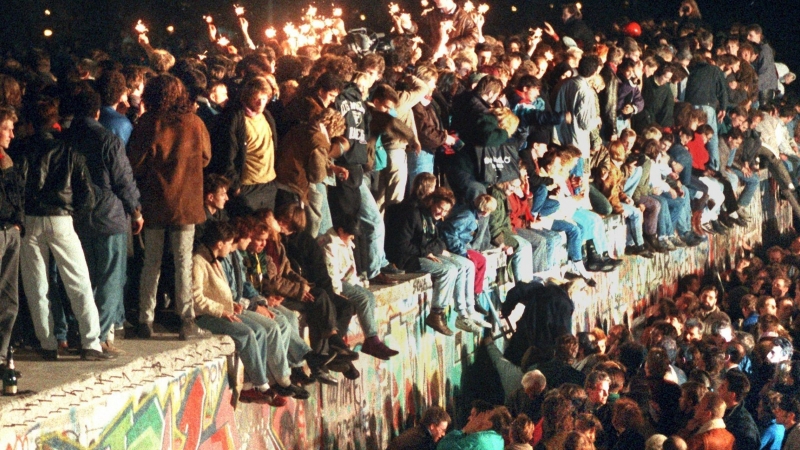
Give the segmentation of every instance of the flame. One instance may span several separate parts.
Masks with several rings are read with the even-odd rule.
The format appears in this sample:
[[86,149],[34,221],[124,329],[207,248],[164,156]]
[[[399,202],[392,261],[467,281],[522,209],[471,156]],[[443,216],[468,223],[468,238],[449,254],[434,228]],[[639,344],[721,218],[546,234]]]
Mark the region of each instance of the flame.
[[289,37],[295,37],[299,35],[299,33],[294,25],[290,22],[285,25],[283,29],[284,33]]
[[45,29],[43,32],[43,35],[46,37],[51,37],[53,35],[53,31],[49,29]]
[[513,12],[517,12],[517,7],[514,5],[511,6],[511,11]]
[[400,12],[400,8],[398,4],[394,3],[389,3],[389,12],[391,15],[395,15],[399,13]]
[[320,19],[315,19],[311,21],[311,26],[315,29],[321,29],[325,28],[325,21]]
[[485,14],[489,9],[489,5],[487,4],[480,4],[478,8],[478,13],[483,14]]
[[213,23],[213,19],[211,15],[205,15],[207,16],[203,16],[204,20],[209,24]]
[[576,3],[576,5],[575,5],[578,10],[581,10],[582,8],[582,4],[580,3]]
[[143,34],[148,32],[149,31],[147,27],[144,24],[140,18],[137,22],[136,26],[134,27],[136,32],[137,31],[139,34]]
[[237,16],[240,16],[244,15],[245,11],[245,8],[242,6],[238,5],[234,5],[235,12]]
[[472,2],[468,0],[468,1],[464,3],[463,8],[464,11],[467,12],[472,12],[475,8]]
[[317,9],[316,7],[312,5],[313,6],[309,6],[308,11],[307,9],[306,15],[311,16],[315,16],[317,13]]
[[427,0],[421,0],[421,5],[423,8],[427,8],[429,5],[429,1]]
[[168,25],[166,29],[169,34],[173,33],[174,31],[175,30],[173,25]]
[[300,32],[303,34],[308,34],[311,30],[311,25],[309,24],[302,24],[300,27]]
[[230,40],[226,37],[224,36],[222,36],[218,39],[217,44],[221,46],[227,46],[229,43],[230,45]]
[[333,17],[341,17],[342,15],[342,9],[340,8],[334,8],[332,13]]
[[47,16],[50,16],[51,15],[51,11],[49,9],[45,9],[47,10],[44,10],[44,14]]
[[276,28],[270,27],[265,30],[265,34],[267,38],[272,39],[276,37],[277,33],[275,29]]

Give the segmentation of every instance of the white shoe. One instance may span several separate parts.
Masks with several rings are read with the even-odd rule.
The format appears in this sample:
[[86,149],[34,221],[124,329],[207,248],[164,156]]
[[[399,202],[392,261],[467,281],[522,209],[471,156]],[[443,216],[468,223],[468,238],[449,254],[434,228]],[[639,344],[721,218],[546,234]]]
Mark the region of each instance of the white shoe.
[[473,320],[466,316],[457,316],[455,323],[455,327],[464,331],[477,334],[481,333],[484,330],[473,321]]

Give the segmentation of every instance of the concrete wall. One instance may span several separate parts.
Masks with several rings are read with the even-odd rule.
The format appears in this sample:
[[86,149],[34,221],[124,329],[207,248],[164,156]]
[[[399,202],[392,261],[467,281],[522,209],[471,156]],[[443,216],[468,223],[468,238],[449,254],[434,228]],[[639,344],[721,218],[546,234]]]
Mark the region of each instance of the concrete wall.
[[[386,362],[364,355],[355,363],[362,376],[356,381],[343,380],[338,387],[311,387],[312,399],[276,409],[266,406],[240,405],[234,412],[225,356],[232,353],[232,343],[224,338],[201,341],[192,355],[162,354],[118,370],[104,372],[69,386],[61,386],[32,397],[23,398],[0,411],[0,449],[11,450],[41,448],[72,449],[300,449],[382,449],[397,433],[412,425],[426,405],[439,404],[455,415],[460,411],[461,388],[470,380],[477,339],[460,331],[452,337],[441,336],[424,327],[423,319],[429,308],[431,289],[429,277],[418,277],[400,285],[379,291],[377,317],[381,322],[381,333],[389,346],[402,351],[398,357]],[[574,328],[583,329],[598,324],[605,326],[631,320],[655,297],[672,292],[678,277],[690,272],[700,273],[711,267],[725,267],[732,254],[742,246],[757,247],[764,236],[777,237],[790,229],[791,211],[783,204],[776,216],[764,217],[761,204],[773,202],[775,197],[765,188],[762,196],[756,198],[750,210],[753,219],[750,227],[737,229],[692,249],[684,249],[649,260],[629,257],[616,273],[597,275],[598,287],[594,290],[591,302],[577,306]],[[354,318],[347,339],[357,346],[364,339]],[[615,244],[620,244],[619,222],[609,222]],[[500,295],[509,286],[500,284]]]

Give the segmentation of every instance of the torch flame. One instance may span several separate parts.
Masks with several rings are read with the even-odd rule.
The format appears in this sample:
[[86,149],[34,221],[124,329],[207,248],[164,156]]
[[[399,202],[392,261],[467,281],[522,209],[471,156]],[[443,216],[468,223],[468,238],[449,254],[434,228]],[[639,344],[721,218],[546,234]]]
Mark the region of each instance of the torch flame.
[[317,9],[316,7],[312,5],[311,7],[310,5],[306,13],[307,16],[315,16],[317,13]]
[[300,27],[300,32],[303,34],[308,34],[311,30],[311,25],[309,24],[302,24]]
[[135,29],[139,34],[143,34],[148,32],[148,28],[144,25],[141,19],[139,19],[136,24]]
[[238,5],[234,5],[235,12],[237,16],[240,16],[244,15],[245,11],[245,8],[242,6]]
[[475,9],[473,4],[472,2],[468,0],[468,1],[464,3],[463,8],[464,11],[467,12],[471,12]]
[[342,15],[342,9],[340,8],[334,8],[332,13],[333,17],[341,17]]
[[400,12],[400,8],[398,4],[394,3],[391,3],[387,6],[389,6],[389,12],[391,15],[395,15],[399,13]]
[[223,47],[228,45],[230,42],[230,41],[227,37],[223,36],[222,36],[218,39],[217,43],[218,45],[223,46]]
[[209,24],[213,23],[213,19],[211,15],[205,15],[207,16],[203,16],[204,20]]
[[429,5],[429,1],[427,0],[421,0],[421,5],[423,8],[427,8]]
[[483,14],[485,14],[489,9],[489,5],[485,4],[481,4],[478,8],[478,13]]
[[272,39],[276,37],[277,33],[275,29],[276,28],[270,27],[265,30],[265,34],[267,38]]

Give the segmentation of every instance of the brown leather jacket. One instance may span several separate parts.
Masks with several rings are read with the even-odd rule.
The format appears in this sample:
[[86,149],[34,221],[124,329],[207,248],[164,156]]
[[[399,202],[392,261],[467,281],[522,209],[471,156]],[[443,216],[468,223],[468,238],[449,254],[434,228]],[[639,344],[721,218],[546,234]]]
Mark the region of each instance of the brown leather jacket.
[[439,43],[441,39],[440,23],[449,20],[453,21],[453,29],[448,33],[449,37],[447,45],[458,51],[469,48],[474,48],[478,42],[479,36],[478,28],[468,13],[458,6],[453,14],[447,14],[436,8],[430,11],[421,18],[419,30],[421,36],[430,47],[435,48]]

